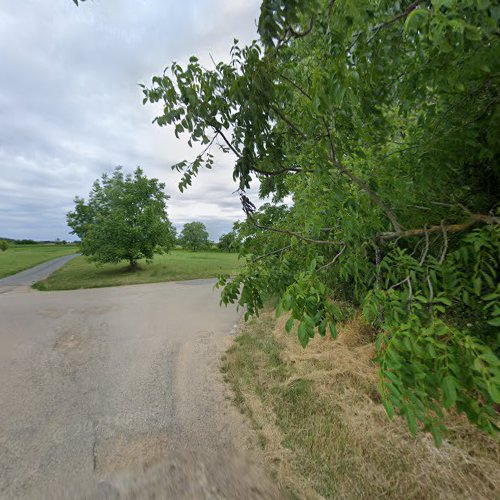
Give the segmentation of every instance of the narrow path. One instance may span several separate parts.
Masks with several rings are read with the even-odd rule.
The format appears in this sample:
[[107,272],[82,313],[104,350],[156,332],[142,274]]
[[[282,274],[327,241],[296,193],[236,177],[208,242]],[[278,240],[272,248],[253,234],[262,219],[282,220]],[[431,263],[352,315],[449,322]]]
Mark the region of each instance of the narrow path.
[[71,254],[48,261],[10,276],[0,279],[0,287],[5,286],[30,286],[36,282],[46,278],[55,271],[61,267],[66,263],[80,254]]
[[138,285],[99,289],[38,293],[22,287],[14,287],[0,295],[0,474],[0,499],[25,499],[200,499],[273,499],[281,497],[264,471],[256,463],[259,459],[251,433],[243,417],[230,402],[219,368],[220,357],[230,344],[241,313],[233,307],[219,308],[220,295],[213,287],[214,279],[185,282]]

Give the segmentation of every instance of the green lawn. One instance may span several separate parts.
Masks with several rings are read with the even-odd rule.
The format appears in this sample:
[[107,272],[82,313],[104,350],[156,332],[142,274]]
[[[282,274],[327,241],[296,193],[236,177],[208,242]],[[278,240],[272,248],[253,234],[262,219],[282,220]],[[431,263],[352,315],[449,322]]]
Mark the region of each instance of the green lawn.
[[78,252],[78,247],[75,245],[41,245],[23,245],[11,246],[5,252],[0,251],[0,278],[8,276],[39,264],[61,256]]
[[135,271],[128,270],[128,264],[124,262],[119,264],[109,264],[99,267],[89,261],[84,257],[78,257],[72,260],[45,280],[38,282],[33,286],[39,290],[64,290],[84,288],[90,288],[158,282],[185,280],[216,277],[220,273],[232,274],[242,265],[235,253],[209,252],[192,252],[181,250],[175,250],[168,254],[157,255],[152,263],[140,262],[140,269]]

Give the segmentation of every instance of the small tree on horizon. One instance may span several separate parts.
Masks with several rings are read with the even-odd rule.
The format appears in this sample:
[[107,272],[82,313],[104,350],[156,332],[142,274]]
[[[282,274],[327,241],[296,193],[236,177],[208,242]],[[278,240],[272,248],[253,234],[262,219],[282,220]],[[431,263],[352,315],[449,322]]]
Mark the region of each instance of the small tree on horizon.
[[238,240],[236,232],[234,230],[220,236],[219,241],[217,245],[220,250],[230,252],[234,252],[238,251],[240,244]]
[[193,222],[189,223],[186,223],[183,228],[179,240],[183,247],[190,249],[195,252],[201,248],[206,247],[210,244],[209,239],[209,235],[204,224],[200,222]]
[[165,185],[156,179],[148,179],[140,168],[136,169],[133,175],[123,175],[121,167],[117,167],[111,175],[104,174],[101,178],[95,181],[87,202],[81,198],[75,198],[75,209],[67,214],[68,225],[81,240],[82,253],[97,263],[116,263],[123,260],[128,260],[131,269],[137,268],[137,260],[142,259],[151,260],[155,253],[162,253],[171,249],[175,240],[175,233],[166,213],[166,202],[169,198],[164,192]]
[[0,251],[5,252],[9,247],[9,243],[5,240],[0,240]]

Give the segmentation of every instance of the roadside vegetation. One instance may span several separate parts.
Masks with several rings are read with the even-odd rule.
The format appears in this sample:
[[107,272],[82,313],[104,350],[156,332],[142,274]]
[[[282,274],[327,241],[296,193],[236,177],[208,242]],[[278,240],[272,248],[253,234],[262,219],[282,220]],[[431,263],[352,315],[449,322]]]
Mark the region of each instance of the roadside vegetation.
[[45,244],[21,245],[9,244],[5,250],[0,253],[0,278],[8,276],[42,263],[56,258],[62,256],[75,253],[79,251],[78,245],[67,245],[59,244],[53,245]]
[[440,448],[436,448],[429,434],[410,435],[403,418],[387,419],[379,392],[373,328],[364,324],[358,316],[338,324],[338,339],[316,336],[305,351],[296,341],[296,332],[285,333],[286,315],[276,321],[274,313],[267,309],[260,317],[241,325],[241,330],[234,343],[223,359],[222,371],[233,390],[235,403],[249,418],[272,474],[281,488],[290,493],[292,498],[393,499],[494,499],[500,497],[500,478],[498,471],[500,448],[496,439],[483,433],[454,411],[446,412],[445,421],[448,432]]
[[[184,66],[174,62],[144,87],[144,101],[161,110],[155,121],[192,145],[199,142],[199,155],[179,162],[172,167],[184,173],[179,189],[188,189],[202,168],[213,168],[215,147],[235,159],[231,178],[239,182],[239,194],[247,219],[237,226],[240,253],[247,261],[238,276],[221,280],[223,302],[245,306],[247,318],[258,314],[270,297],[278,297],[277,312],[291,314],[287,329],[294,329],[303,348],[318,334],[336,337],[342,314],[335,301],[350,302],[375,329],[379,395],[389,417],[403,417],[413,435],[421,431],[431,434],[438,447],[446,434],[445,417],[452,408],[489,434],[498,433],[500,394],[500,284],[499,275],[500,229],[500,65],[499,8],[494,2],[470,0],[365,1],[295,0],[262,0],[257,40],[245,47],[235,41],[229,59],[206,67],[193,55]],[[259,184],[259,196],[268,201],[257,210],[248,193],[252,181]]]
[[208,278],[216,277],[220,274],[236,274],[241,264],[236,253],[225,253],[217,251],[200,251],[194,252],[182,250],[173,250],[167,254],[157,255],[150,261],[138,261],[135,269],[131,270],[126,263],[105,264],[98,266],[84,257],[77,257],[55,272],[50,277],[35,284],[34,287],[39,290],[64,290],[113,286]]

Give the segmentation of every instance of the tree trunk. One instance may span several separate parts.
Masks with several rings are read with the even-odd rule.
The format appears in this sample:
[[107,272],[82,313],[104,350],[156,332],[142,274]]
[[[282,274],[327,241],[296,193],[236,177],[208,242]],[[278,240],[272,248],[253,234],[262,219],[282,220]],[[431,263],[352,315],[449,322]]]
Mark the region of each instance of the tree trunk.
[[135,259],[131,258],[129,260],[129,270],[132,271],[136,270],[137,268],[137,263]]

